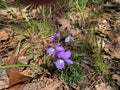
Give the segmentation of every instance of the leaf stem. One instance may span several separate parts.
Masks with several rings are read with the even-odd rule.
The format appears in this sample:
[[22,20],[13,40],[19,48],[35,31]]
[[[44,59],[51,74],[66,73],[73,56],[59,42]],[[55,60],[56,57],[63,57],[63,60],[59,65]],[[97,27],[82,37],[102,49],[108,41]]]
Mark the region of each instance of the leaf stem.
[[6,65],[0,66],[0,69],[3,69],[15,67],[26,67],[37,68],[44,69],[41,67],[33,65],[21,64],[12,64],[10,65]]

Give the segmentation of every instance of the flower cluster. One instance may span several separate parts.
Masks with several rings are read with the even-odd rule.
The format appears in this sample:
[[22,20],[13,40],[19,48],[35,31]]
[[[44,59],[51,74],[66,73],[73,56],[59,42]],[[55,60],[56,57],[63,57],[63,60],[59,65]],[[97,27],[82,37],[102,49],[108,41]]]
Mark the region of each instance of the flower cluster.
[[[56,63],[55,61],[56,68],[61,69],[63,69],[65,65],[65,63],[69,66],[73,64],[73,62],[74,61],[70,60],[70,58],[72,54],[70,50],[68,50],[66,51],[62,45],[62,43],[60,43],[58,44],[53,47],[48,48],[47,53],[52,55],[52,58],[57,58]],[[53,37],[50,38],[50,42],[53,43],[58,36],[59,38],[60,34],[59,33],[55,33]],[[69,41],[74,42],[74,38],[72,37],[67,37],[66,39],[65,37],[65,42],[71,42]]]

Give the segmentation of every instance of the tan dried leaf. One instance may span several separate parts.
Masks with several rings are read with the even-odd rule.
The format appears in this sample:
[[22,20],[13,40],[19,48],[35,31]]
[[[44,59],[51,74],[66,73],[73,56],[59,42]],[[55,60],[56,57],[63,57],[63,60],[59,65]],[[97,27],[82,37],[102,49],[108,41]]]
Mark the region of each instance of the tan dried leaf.
[[115,89],[111,87],[111,86],[106,83],[103,83],[103,82],[95,86],[95,90],[115,90]]
[[58,22],[61,26],[60,25],[60,30],[70,30],[71,26],[70,21],[66,19],[62,18],[61,18],[57,20],[59,21]]
[[21,74],[26,76],[33,77],[31,76],[35,73],[34,72],[33,70],[23,70],[25,71],[21,72]]
[[104,49],[106,53],[108,53],[111,57],[112,58],[120,59],[120,47],[114,47],[111,45],[106,45]]
[[117,80],[117,83],[120,87],[120,75],[116,74],[113,74],[112,77],[112,79]]
[[9,85],[8,81],[6,79],[2,79],[1,81],[0,79],[0,90],[8,87]]
[[5,31],[1,31],[0,34],[0,41],[9,39],[9,34]]
[[60,81],[55,81],[46,87],[41,90],[61,90],[63,89],[58,89],[62,84],[62,82]]
[[[11,90],[21,90],[22,83],[23,85],[25,82],[29,82],[31,78],[31,77],[26,76],[22,74],[20,74],[19,69],[15,67],[10,67],[12,68],[8,68],[6,72],[7,72],[7,74],[9,77],[9,85],[8,89]],[[14,52],[12,56],[11,54],[8,58],[7,65],[14,64],[18,63],[17,62],[17,57],[15,55],[16,52]]]

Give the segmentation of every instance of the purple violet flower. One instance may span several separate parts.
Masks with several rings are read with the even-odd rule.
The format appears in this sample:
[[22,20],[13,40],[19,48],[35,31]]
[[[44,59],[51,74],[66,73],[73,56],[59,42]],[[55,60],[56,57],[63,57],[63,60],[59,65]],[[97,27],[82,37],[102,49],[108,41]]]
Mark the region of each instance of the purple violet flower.
[[[69,59],[71,56],[71,51],[65,51],[67,52],[63,51],[60,51],[56,56],[59,58],[61,58],[56,61],[57,64],[55,64],[58,69],[63,69],[64,67],[63,62],[64,62],[68,63],[66,64],[69,65],[69,66],[73,64],[73,61]],[[60,60],[62,60],[62,63],[60,63]]]
[[65,42],[71,42],[69,41],[74,42],[74,38],[73,37],[69,37],[69,36],[65,38]]
[[[65,63],[70,66],[71,65],[73,64],[73,61],[68,58],[70,58],[72,53],[70,52],[72,51],[67,50],[69,51],[65,51],[64,47],[61,46],[61,43],[58,44],[53,47],[48,48],[47,53],[50,54],[51,53],[53,58],[56,57],[57,59],[57,61],[55,63],[56,68],[61,69],[63,69],[65,65]],[[53,43],[54,42],[56,38],[60,36],[60,33],[56,33],[50,38],[50,42]],[[74,42],[74,38],[72,37],[67,37],[66,39],[65,37],[65,42]]]
[[60,33],[56,33],[50,38],[50,42],[53,43],[54,42],[56,38],[60,36]]

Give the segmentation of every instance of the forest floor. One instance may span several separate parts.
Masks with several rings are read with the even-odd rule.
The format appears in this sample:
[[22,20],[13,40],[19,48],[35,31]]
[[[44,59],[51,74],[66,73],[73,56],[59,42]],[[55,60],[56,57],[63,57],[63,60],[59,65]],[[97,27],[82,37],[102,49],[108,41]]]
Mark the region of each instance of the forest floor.
[[[44,7],[42,6],[36,9],[29,9],[23,6],[18,5],[13,2],[15,0],[0,0],[0,90],[120,90],[120,2],[113,2],[109,0],[106,3],[101,0],[71,0],[59,1],[50,7]],[[54,47],[58,43],[62,43],[64,47],[72,52],[71,61],[72,59],[73,63],[70,67],[66,65],[62,70],[57,69],[55,65],[55,58],[51,58],[50,54],[46,53],[49,47]],[[58,38],[54,43],[50,43],[49,39],[53,36],[56,32],[61,34]],[[74,42],[70,42],[66,43],[64,41],[67,36],[70,36],[74,38]]]

